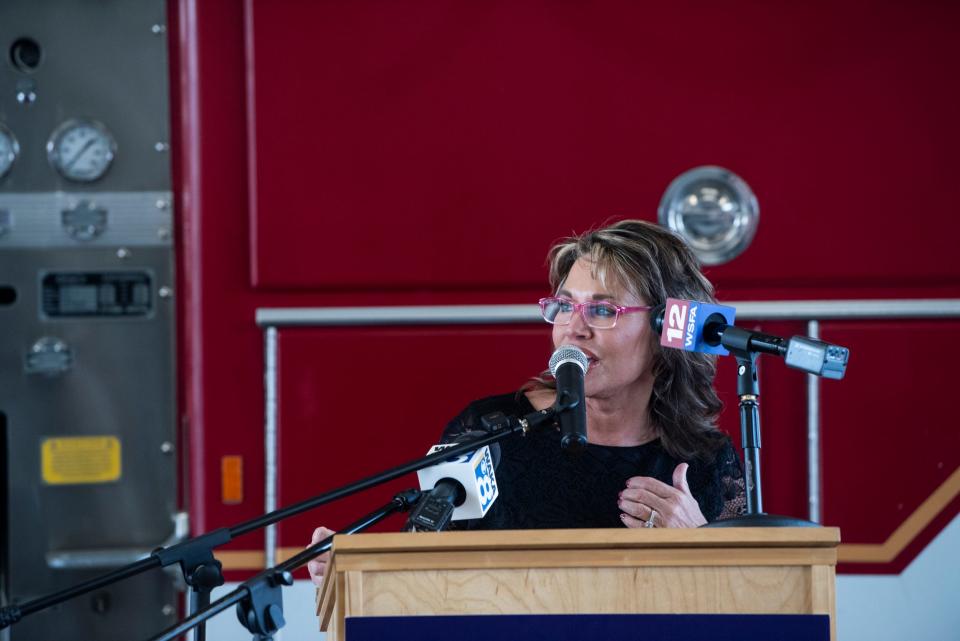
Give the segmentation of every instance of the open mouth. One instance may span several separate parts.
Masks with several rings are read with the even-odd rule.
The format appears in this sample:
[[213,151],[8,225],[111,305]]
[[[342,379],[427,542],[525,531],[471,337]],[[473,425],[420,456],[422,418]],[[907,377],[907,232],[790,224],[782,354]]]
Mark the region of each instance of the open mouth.
[[585,373],[587,373],[595,367],[600,363],[600,359],[597,357],[590,351],[578,345],[570,345],[580,351],[583,355],[587,357],[587,369]]

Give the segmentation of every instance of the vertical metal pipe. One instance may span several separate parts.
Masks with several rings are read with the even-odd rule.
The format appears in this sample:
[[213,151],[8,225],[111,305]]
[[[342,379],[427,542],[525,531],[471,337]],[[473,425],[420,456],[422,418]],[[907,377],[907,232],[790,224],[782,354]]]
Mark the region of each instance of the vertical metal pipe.
[[[808,520],[820,524],[822,520],[821,491],[821,453],[820,440],[821,436],[820,421],[820,385],[819,378],[814,375],[807,375],[807,435],[808,457]],[[807,333],[811,338],[820,339],[819,322],[815,320],[809,320],[807,326]]]
[[[265,508],[266,514],[277,509],[277,465],[276,456],[277,434],[277,400],[276,396],[277,374],[277,343],[278,331],[275,326],[267,326],[265,332],[265,368],[264,372],[265,398]],[[276,563],[276,525],[272,524],[265,528],[265,568],[273,567]]]

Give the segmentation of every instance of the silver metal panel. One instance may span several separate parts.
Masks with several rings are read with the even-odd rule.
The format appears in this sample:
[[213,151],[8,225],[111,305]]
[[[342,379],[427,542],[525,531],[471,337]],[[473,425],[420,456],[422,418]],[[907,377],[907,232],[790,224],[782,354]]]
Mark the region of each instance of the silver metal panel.
[[[0,208],[9,213],[8,231],[0,236],[0,249],[19,247],[34,247],[38,248],[104,246],[147,246],[172,247],[172,193],[159,191],[155,192],[101,192],[97,194],[74,192],[32,193],[14,193],[0,192]],[[105,211],[106,224],[102,233],[88,240],[79,240],[71,236],[64,224],[64,213],[85,202]]]
[[[170,191],[169,101],[165,2],[161,0],[2,0],[0,6],[0,117],[20,142],[20,156],[7,176],[0,180],[0,190],[13,192],[100,191]],[[59,176],[48,164],[46,142],[58,125],[73,118],[91,119],[105,124],[117,142],[117,153],[111,167],[102,179],[90,184],[73,183]],[[43,60],[33,73],[20,73],[9,61],[9,50],[15,39],[30,37],[42,46]],[[27,106],[17,101],[17,89],[26,83],[33,85],[37,100]]]
[[[28,601],[97,576],[185,533],[184,520],[177,512],[177,470],[171,183],[166,1],[162,0],[1,0],[0,13],[0,120],[19,142],[19,156],[0,182],[0,286],[15,289],[15,301],[0,304],[0,453],[4,456],[0,534],[0,601]],[[169,626],[177,616],[177,585],[170,573],[156,570],[27,617],[0,635],[3,641],[145,638]],[[40,313],[43,275],[50,273],[146,272],[151,276],[152,312],[135,315],[59,315]],[[106,483],[52,485],[42,479],[40,447],[45,438],[87,435],[116,437],[122,443],[120,479]],[[49,164],[46,143],[62,123],[76,119],[102,124],[116,143],[115,156],[102,178],[88,182],[68,181]],[[40,63],[32,71],[12,60],[11,44],[28,37],[42,48]],[[95,148],[79,137],[64,148],[61,157],[67,172],[94,158]]]
[[105,572],[123,566],[131,564],[146,558],[158,547],[169,547],[180,543],[189,536],[189,518],[185,512],[179,512],[173,516],[172,520],[174,528],[172,535],[159,544],[144,548],[103,548],[68,550],[49,552],[46,559],[48,567],[56,569],[97,569]]
[[[172,298],[157,295],[160,288],[171,286],[173,276],[169,248],[140,248],[128,259],[120,259],[113,248],[42,251],[24,249],[0,251],[0,273],[4,285],[16,287],[16,302],[0,307],[0,410],[6,417],[6,437],[10,559],[4,574],[11,597],[23,601],[42,596],[102,573],[107,556],[118,563],[131,561],[133,553],[156,548],[175,535],[176,494],[175,409],[172,339],[175,315]],[[173,611],[162,615],[162,606],[175,603],[173,584],[164,572],[154,571],[131,586],[126,582],[100,591],[100,602],[84,596],[48,612],[29,616],[12,628],[11,639],[48,638],[129,638],[130,630],[157,631],[170,624]],[[154,273],[154,312],[146,317],[110,318],[47,318],[40,315],[40,274],[50,272],[103,271],[113,269]],[[108,484],[47,485],[42,478],[40,447],[46,437],[115,435],[122,442],[121,479]],[[57,376],[25,373],[25,356],[39,337],[54,337],[66,344],[73,354],[72,368]],[[82,569],[77,559],[96,557],[98,570]],[[121,610],[119,603],[129,601],[130,611]],[[64,614],[72,621],[65,628]]]

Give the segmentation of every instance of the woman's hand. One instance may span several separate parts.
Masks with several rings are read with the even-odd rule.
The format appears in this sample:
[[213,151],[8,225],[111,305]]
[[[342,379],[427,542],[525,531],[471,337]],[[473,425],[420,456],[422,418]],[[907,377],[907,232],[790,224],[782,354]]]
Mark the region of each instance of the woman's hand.
[[[674,470],[672,487],[654,478],[639,476],[628,479],[625,490],[620,493],[618,504],[622,512],[621,519],[627,527],[697,527],[707,522],[689,488],[686,476],[689,465],[681,462]],[[653,525],[646,525],[652,519]]]
[[[327,551],[307,563],[307,567],[312,581],[318,587],[322,585],[323,580],[330,558],[330,552]],[[313,533],[310,545],[316,544],[334,534],[334,531],[322,526],[315,529]]]

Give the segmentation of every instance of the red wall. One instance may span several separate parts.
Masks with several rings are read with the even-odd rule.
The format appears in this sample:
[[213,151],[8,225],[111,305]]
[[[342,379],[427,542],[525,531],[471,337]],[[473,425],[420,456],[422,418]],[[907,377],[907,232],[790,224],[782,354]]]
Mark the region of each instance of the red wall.
[[[951,207],[960,131],[956,121],[958,50],[953,35],[960,7],[938,2],[727,3],[685,2],[656,6],[635,3],[415,2],[180,1],[172,4],[175,104],[181,273],[182,403],[188,449],[188,500],[196,532],[257,516],[263,509],[263,346],[253,313],[259,307],[299,306],[530,303],[545,292],[544,254],[552,240],[618,216],[654,219],[660,196],[674,176],[695,166],[714,163],[735,171],[753,187],[762,208],[755,244],[737,260],[708,271],[724,300],[958,297],[960,269],[953,247],[959,224]],[[474,397],[512,389],[543,367],[551,347],[544,326],[283,330],[280,343],[280,504],[285,505],[417,455],[432,442],[446,420]],[[938,379],[951,355],[915,347],[927,343],[950,351],[957,321],[833,321],[822,325],[824,339],[853,348],[848,379],[823,384],[825,523],[842,526],[844,542],[881,543],[960,465],[960,433],[950,427],[949,384]],[[765,504],[769,512],[806,515],[805,377],[771,360],[762,367]],[[341,525],[390,498],[385,488],[299,518],[280,529],[281,546],[305,545],[313,524]],[[245,500],[236,506],[220,502],[220,457],[244,455]],[[956,510],[956,500],[893,563],[851,567],[859,571],[898,571]],[[738,439],[732,363],[724,362],[717,385],[729,405],[721,424]],[[806,332],[803,323],[761,323],[765,331],[789,335]],[[248,534],[235,549],[261,548],[261,536]],[[405,367],[390,366],[399,353]]]

